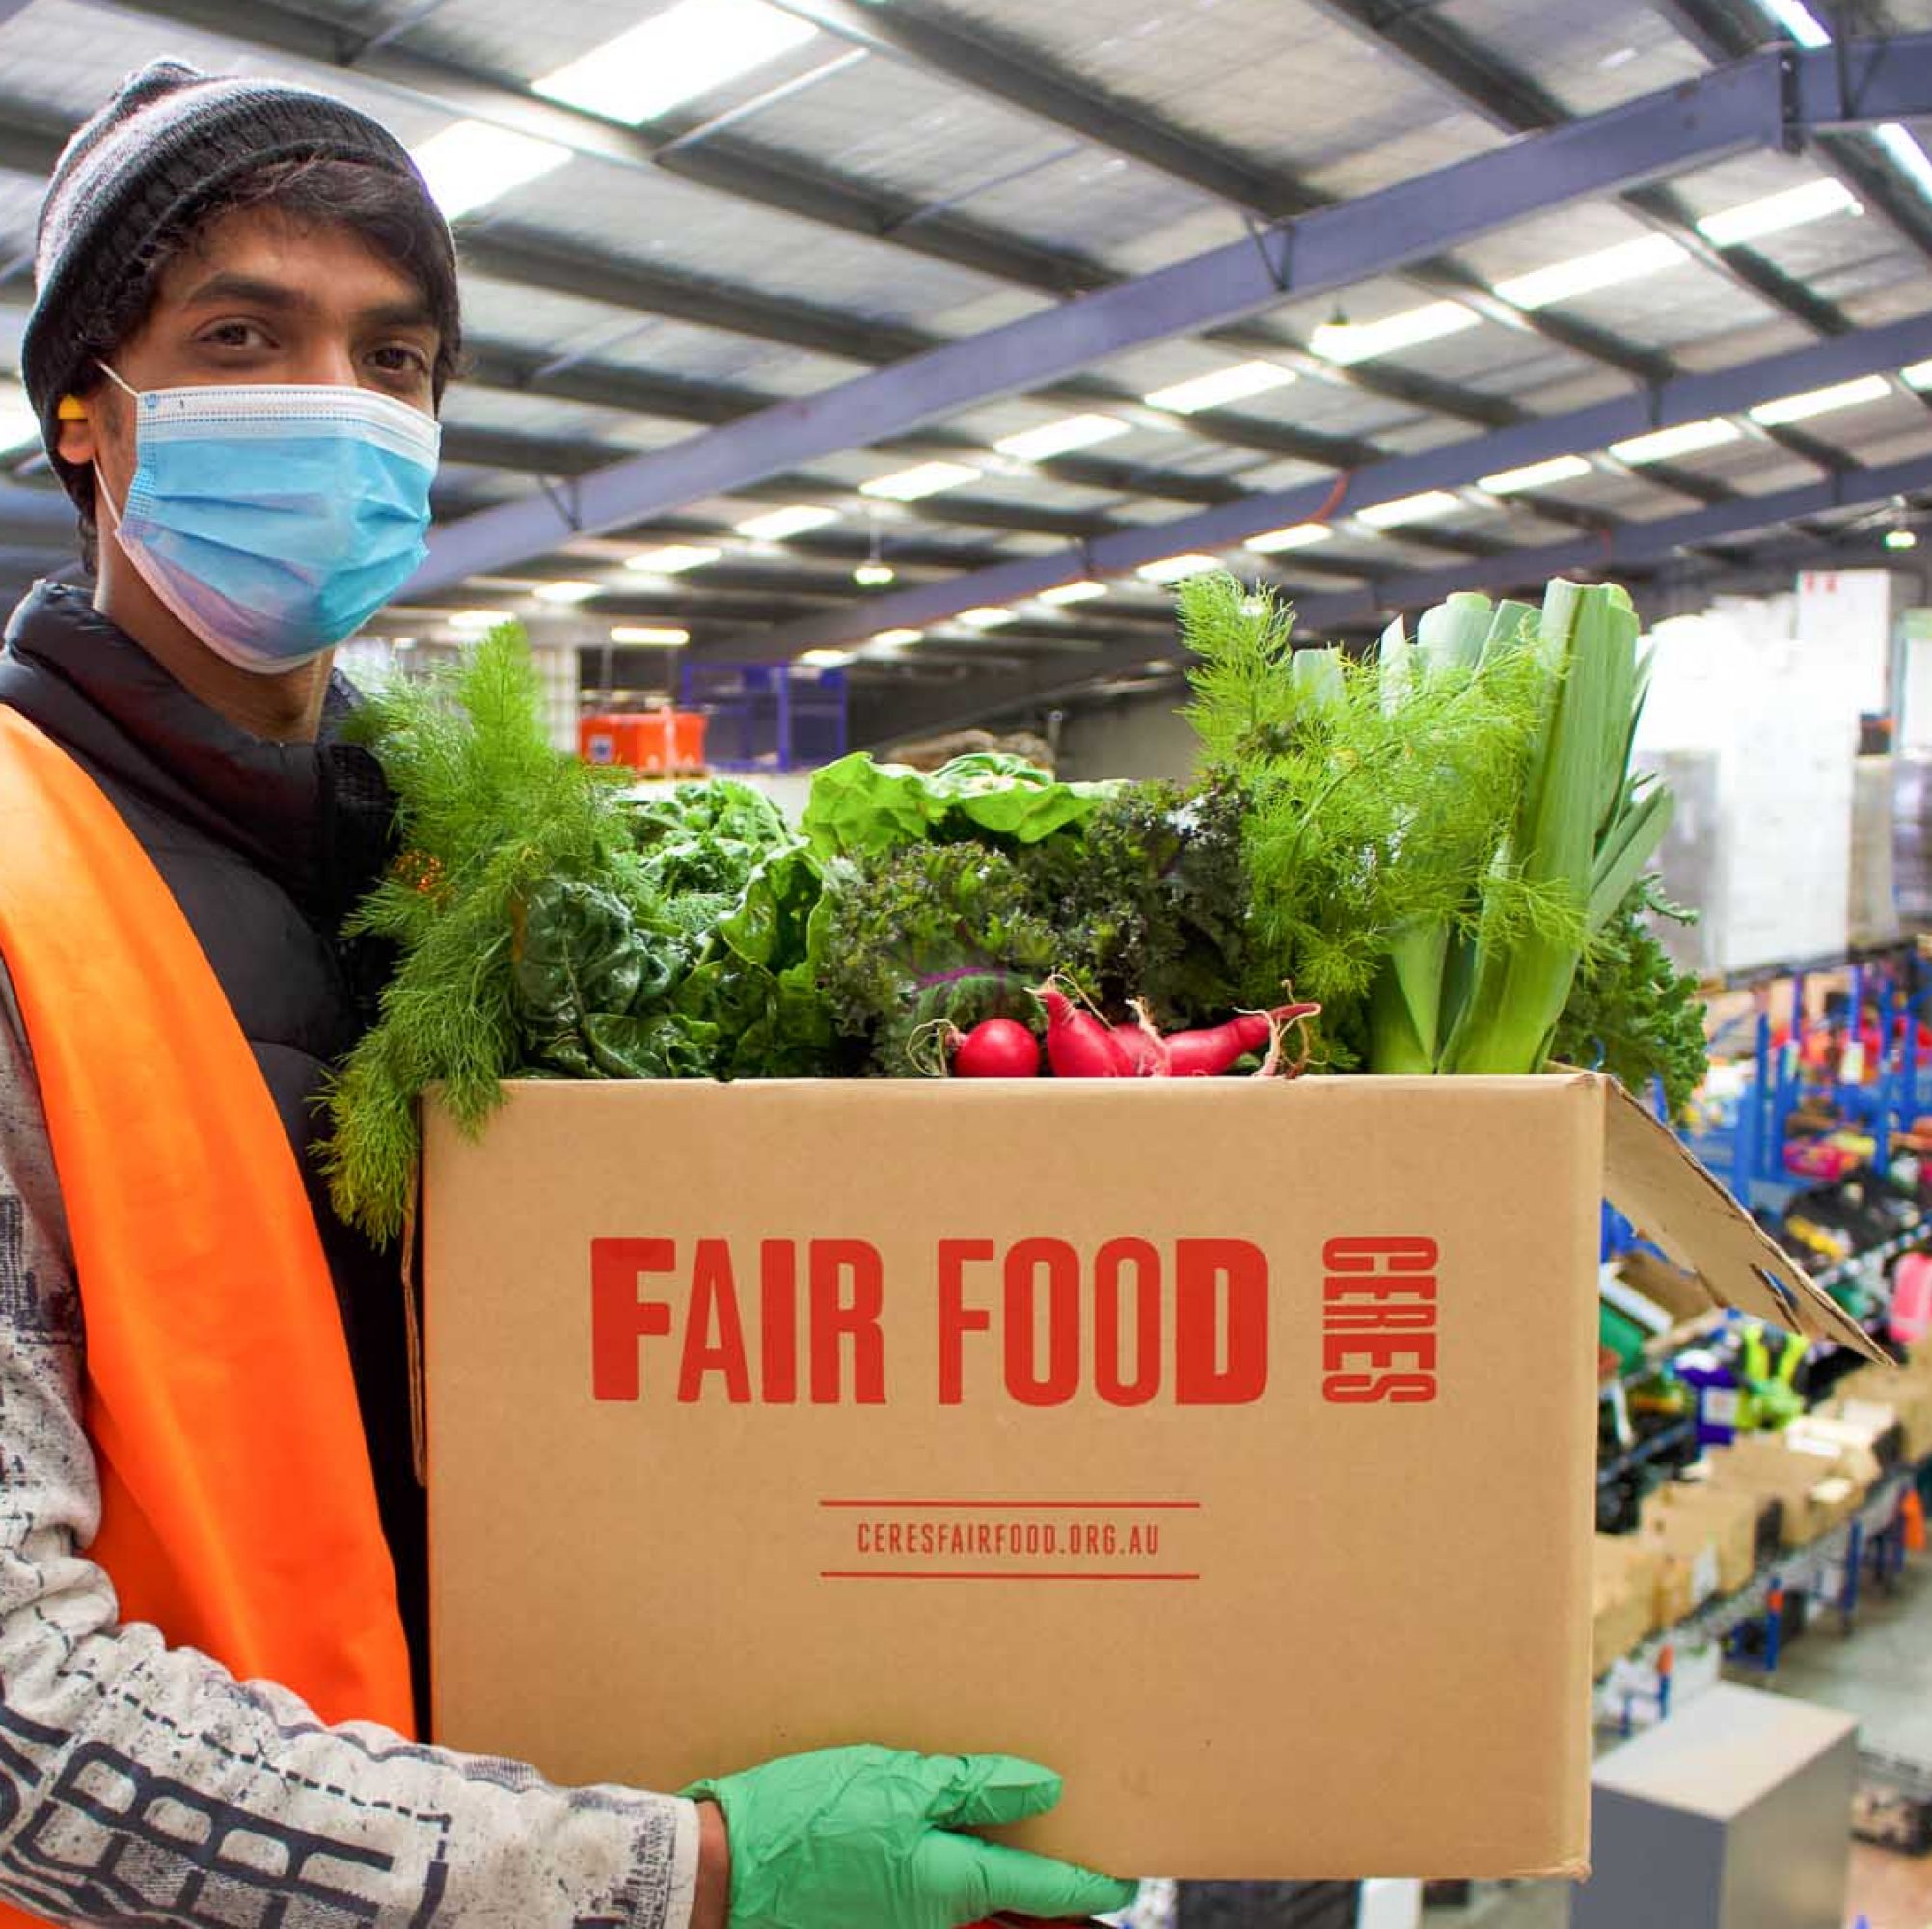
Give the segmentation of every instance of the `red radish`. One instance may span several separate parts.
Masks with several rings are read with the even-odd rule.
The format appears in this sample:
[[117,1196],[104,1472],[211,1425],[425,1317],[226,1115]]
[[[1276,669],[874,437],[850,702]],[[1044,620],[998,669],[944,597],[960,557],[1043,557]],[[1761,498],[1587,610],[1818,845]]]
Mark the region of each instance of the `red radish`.
[[1136,1075],[1147,1076],[1166,1075],[1170,1070],[1166,1042],[1159,1033],[1144,1001],[1137,1000],[1132,1003],[1136,1020],[1111,1026],[1112,1036],[1127,1053],[1132,1073]]
[[1171,1076],[1204,1076],[1224,1073],[1243,1055],[1266,1048],[1272,1035],[1272,1022],[1266,1014],[1243,1013],[1217,1026],[1169,1035],[1164,1041]]
[[1168,1073],[1177,1076],[1220,1075],[1246,1054],[1266,1049],[1269,1055],[1263,1072],[1271,1073],[1276,1066],[1278,1043],[1286,1027],[1317,1014],[1320,1006],[1294,1003],[1267,1013],[1241,1013],[1219,1026],[1170,1035],[1164,1039]]
[[1130,1076],[1136,1070],[1132,1059],[1116,1033],[1101,1019],[1075,1006],[1057,987],[1049,983],[1034,992],[1048,1014],[1047,1055],[1054,1076],[1066,1078]]
[[1026,1026],[1013,1019],[993,1019],[981,1022],[958,1041],[951,1065],[955,1075],[970,1078],[1006,1078],[1038,1076],[1042,1058],[1038,1040]]

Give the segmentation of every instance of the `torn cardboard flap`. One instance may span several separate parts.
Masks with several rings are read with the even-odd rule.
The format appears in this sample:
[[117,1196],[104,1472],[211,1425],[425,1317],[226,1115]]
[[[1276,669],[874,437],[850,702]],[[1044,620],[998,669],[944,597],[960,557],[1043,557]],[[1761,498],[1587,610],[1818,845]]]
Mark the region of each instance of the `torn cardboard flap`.
[[1873,1361],[1885,1362],[1887,1354],[1763,1230],[1664,1125],[1617,1082],[1605,1077],[1606,1110],[1604,1188],[1609,1199],[1635,1227],[1697,1280],[1716,1305],[1734,1308],[1782,1328],[1846,1345]]

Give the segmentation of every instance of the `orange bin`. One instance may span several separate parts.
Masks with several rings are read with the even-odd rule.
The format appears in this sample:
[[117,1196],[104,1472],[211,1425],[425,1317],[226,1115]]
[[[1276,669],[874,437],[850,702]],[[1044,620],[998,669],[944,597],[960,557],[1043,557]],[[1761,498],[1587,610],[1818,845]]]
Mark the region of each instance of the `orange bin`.
[[705,758],[706,717],[700,712],[661,709],[647,712],[605,713],[584,717],[579,723],[579,752],[584,761],[598,765],[619,765],[651,774],[701,771]]

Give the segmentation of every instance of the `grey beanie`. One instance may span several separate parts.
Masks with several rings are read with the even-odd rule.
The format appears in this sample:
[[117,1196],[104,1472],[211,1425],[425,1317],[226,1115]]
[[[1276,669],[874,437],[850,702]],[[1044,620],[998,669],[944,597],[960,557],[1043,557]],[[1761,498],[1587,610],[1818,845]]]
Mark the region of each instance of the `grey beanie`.
[[[114,96],[74,134],[56,164],[41,212],[36,256],[37,295],[21,347],[24,384],[51,457],[58,438],[56,412],[61,396],[87,383],[93,352],[82,324],[107,311],[123,312],[139,300],[152,272],[152,244],[165,231],[187,224],[231,181],[267,165],[300,159],[338,159],[383,168],[414,183],[433,209],[430,194],[402,145],[374,120],[332,96],[270,80],[210,76],[177,61],[162,60],[127,77]],[[54,466],[83,510],[91,503],[85,476],[56,459]],[[448,228],[438,215],[437,226],[448,245]]]

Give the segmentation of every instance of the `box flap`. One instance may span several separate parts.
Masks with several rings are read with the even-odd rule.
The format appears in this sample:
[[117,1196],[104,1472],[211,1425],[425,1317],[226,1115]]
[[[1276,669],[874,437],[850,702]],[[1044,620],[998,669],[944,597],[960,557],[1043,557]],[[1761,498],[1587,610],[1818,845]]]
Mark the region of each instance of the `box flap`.
[[1640,1233],[1694,1276],[1715,1304],[1734,1308],[1781,1327],[1842,1344],[1878,1362],[1888,1358],[1883,1349],[1777,1245],[1668,1128],[1616,1081],[1606,1078],[1605,1192]]

